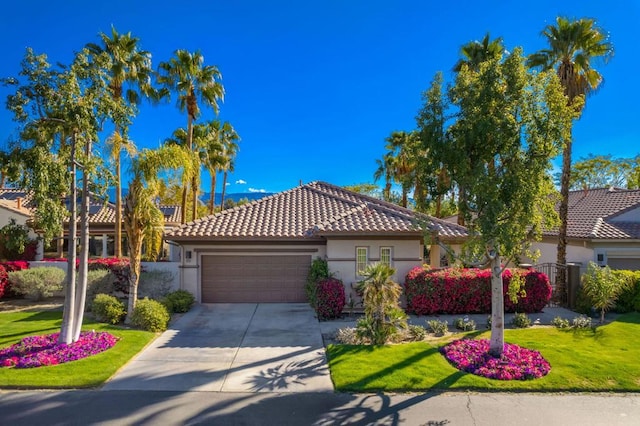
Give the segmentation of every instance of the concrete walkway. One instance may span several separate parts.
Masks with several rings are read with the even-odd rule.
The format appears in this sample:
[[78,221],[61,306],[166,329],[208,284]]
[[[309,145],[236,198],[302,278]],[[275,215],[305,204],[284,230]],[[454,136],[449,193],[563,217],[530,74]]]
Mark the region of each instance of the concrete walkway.
[[176,322],[164,333],[118,372],[102,389],[106,391],[124,390],[249,392],[333,392],[319,325],[309,304],[207,304],[196,306]]

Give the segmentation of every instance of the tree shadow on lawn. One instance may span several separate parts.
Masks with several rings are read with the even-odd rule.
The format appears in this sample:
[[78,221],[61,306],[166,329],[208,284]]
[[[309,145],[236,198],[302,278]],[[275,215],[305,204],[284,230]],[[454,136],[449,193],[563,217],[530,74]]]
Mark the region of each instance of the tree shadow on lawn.
[[61,317],[62,313],[61,311],[35,311],[32,315],[16,320],[15,322],[43,321],[60,320],[56,323],[61,325],[62,321]]

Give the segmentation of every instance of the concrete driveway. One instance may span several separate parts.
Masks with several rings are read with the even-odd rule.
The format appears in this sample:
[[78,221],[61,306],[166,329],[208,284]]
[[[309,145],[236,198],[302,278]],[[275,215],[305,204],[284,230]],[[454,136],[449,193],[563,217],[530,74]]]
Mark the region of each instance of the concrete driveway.
[[108,382],[103,386],[102,390],[207,391],[232,392],[333,392],[333,385],[331,381],[319,324],[308,304],[202,304],[195,307],[176,322],[164,333],[126,365]]

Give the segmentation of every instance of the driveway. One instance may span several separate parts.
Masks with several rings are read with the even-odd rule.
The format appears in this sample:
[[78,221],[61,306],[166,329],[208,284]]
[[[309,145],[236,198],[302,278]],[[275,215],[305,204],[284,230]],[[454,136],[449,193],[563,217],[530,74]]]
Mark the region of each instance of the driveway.
[[333,392],[333,385],[331,381],[319,324],[308,304],[200,304],[193,308],[119,371],[102,389],[109,390],[216,391],[221,392]]

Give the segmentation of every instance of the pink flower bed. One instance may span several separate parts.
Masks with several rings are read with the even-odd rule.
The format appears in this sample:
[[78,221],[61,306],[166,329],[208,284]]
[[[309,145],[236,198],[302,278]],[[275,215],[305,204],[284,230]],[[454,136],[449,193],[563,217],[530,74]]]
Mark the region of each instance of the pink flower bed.
[[470,339],[460,339],[445,346],[440,350],[449,362],[458,369],[472,374],[498,380],[528,380],[543,377],[550,371],[550,365],[539,352],[511,344],[505,343],[503,354],[496,359],[489,354],[489,340],[485,339],[476,340]]
[[114,346],[118,339],[108,332],[82,332],[79,339],[70,345],[58,343],[59,333],[26,337],[19,342],[7,348],[0,350],[0,367],[30,368],[60,364],[85,358],[102,352]]

